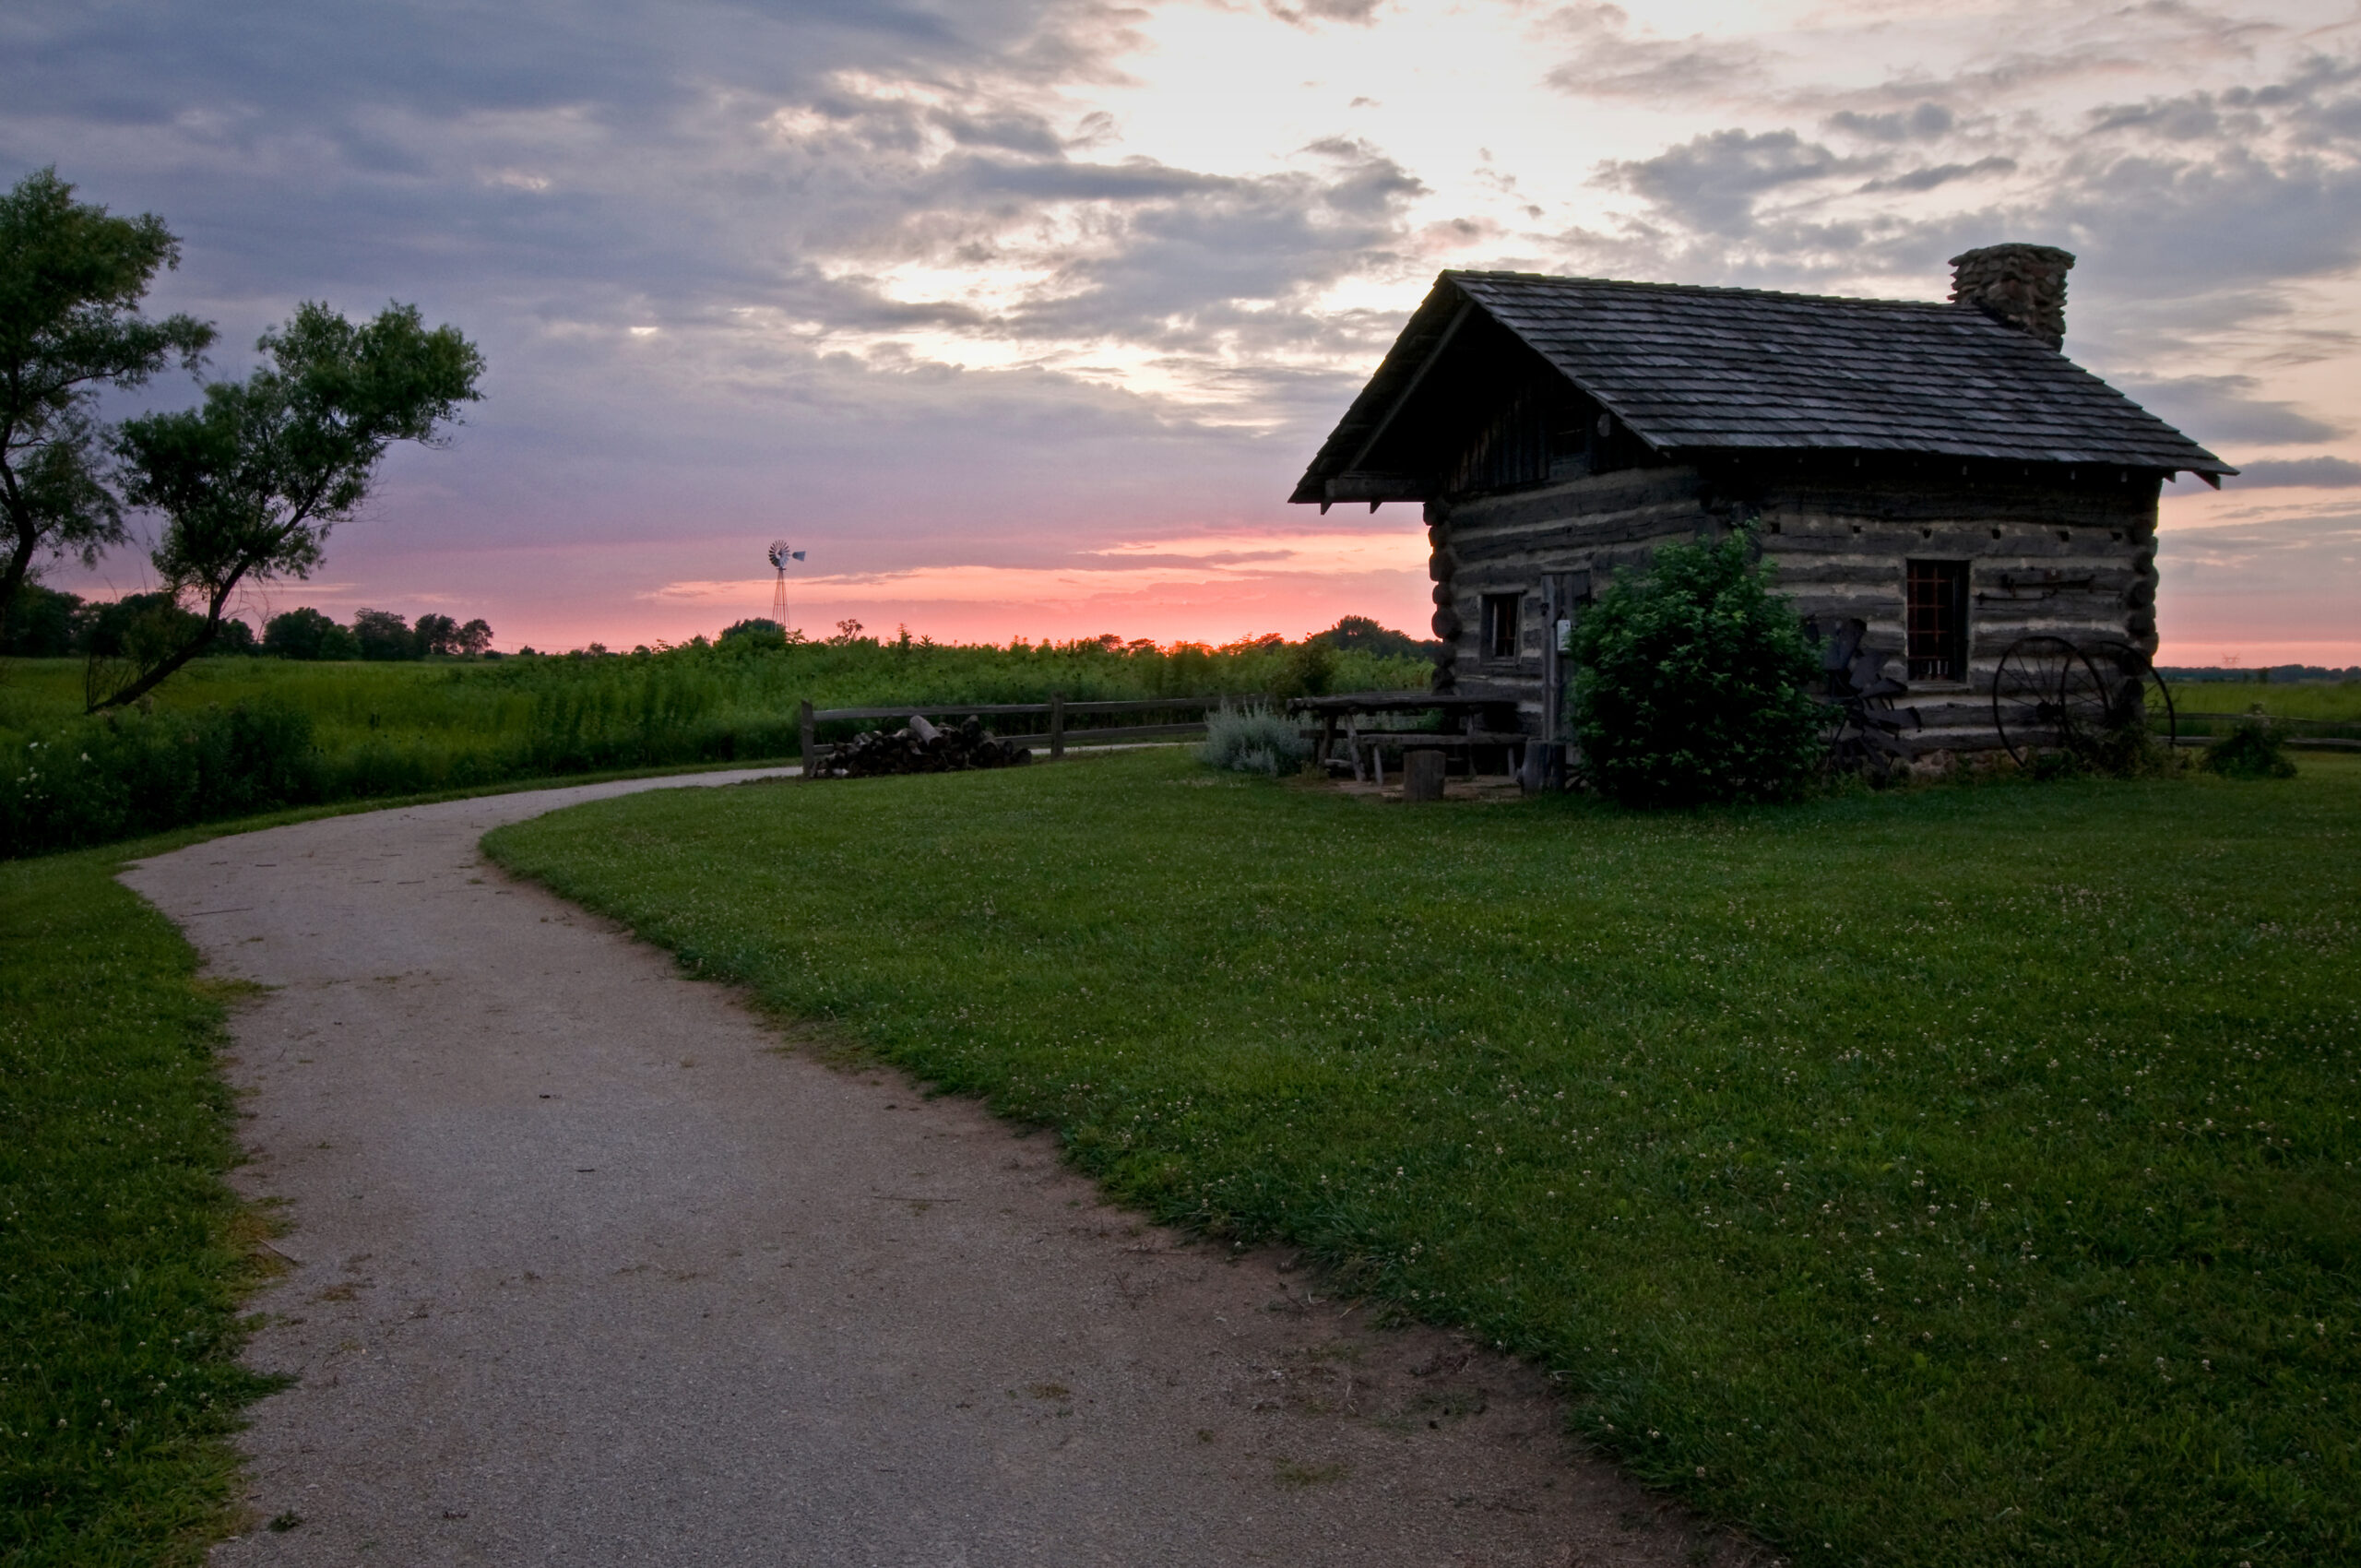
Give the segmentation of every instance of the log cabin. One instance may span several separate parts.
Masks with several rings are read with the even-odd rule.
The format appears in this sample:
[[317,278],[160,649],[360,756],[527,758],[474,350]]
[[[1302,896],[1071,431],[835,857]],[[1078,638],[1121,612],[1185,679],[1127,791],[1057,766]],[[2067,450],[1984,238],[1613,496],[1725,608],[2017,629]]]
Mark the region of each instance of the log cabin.
[[1892,301],[1498,272],[1444,271],[1302,478],[1294,503],[1422,502],[1430,549],[1437,693],[1487,705],[1486,727],[1556,742],[1563,719],[1563,635],[1618,567],[1643,565],[1662,543],[1750,529],[1782,593],[1823,628],[1857,617],[1923,722],[1907,742],[1918,760],[1997,746],[1988,695],[1998,661],[2017,639],[2040,634],[2154,653],[2157,499],[2167,477],[2191,472],[2214,484],[2236,470],[2062,354],[2068,252],[2011,243],[1958,255],[1949,302]]

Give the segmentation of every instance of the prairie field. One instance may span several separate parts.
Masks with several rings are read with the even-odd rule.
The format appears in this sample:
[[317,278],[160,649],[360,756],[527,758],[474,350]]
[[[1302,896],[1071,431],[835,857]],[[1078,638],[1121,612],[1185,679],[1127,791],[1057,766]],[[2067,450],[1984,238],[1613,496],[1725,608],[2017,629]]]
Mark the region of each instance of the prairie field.
[[2295,683],[2228,682],[2183,682],[2173,686],[2175,703],[2184,717],[2183,735],[2219,735],[2230,727],[2215,716],[2244,715],[2257,709],[2273,718],[2293,720],[2292,732],[2300,735],[2361,740],[2361,681]]
[[1643,1477],[1808,1564],[2314,1564],[2361,1556],[2361,769],[2353,757],[2307,754],[2296,780],[1990,781],[1687,814],[1620,813],[1571,797],[1405,808],[1299,780],[1240,779],[1158,751],[1003,773],[640,794],[499,829],[490,852],[794,1020],[1062,1137],[1072,1158],[1127,1203],[1201,1232],[1305,1246],[1379,1311],[1464,1327],[1554,1371],[1580,1431]]
[[[623,655],[522,657],[498,660],[308,663],[250,657],[200,659],[160,687],[150,711],[83,718],[83,665],[76,659],[0,660],[0,858],[79,846],[292,805],[397,796],[601,771],[785,760],[798,752],[800,703],[826,707],[1044,701],[1056,691],[1076,701],[1292,691],[1306,678],[1300,646],[1116,650],[1096,644],[948,647],[857,640],[764,648],[729,643]],[[1316,671],[1335,688],[1424,686],[1431,668],[1425,659],[1340,651]]]

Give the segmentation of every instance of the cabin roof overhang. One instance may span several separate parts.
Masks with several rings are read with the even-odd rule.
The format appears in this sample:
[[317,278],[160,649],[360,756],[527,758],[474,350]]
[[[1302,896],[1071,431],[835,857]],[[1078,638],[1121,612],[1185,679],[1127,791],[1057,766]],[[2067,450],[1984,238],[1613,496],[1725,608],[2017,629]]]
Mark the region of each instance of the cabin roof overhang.
[[1969,306],[1521,274],[1444,271],[1289,496],[1293,503],[1434,499],[1441,481],[1417,434],[1441,406],[1454,363],[1481,351],[1478,340],[1507,334],[1655,452],[1678,460],[1820,453],[1912,455],[2199,474],[2213,484],[2236,469],[2056,350]]

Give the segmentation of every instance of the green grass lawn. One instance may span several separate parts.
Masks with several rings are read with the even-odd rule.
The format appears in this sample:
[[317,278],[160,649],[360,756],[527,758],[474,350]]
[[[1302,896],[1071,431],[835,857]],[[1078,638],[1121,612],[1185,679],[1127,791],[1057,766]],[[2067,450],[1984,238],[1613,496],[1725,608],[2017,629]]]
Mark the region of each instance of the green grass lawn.
[[223,1035],[223,997],[195,977],[195,956],[171,923],[112,878],[121,849],[0,864],[0,1562],[12,1565],[196,1564],[232,1516],[236,1461],[226,1440],[243,1405],[268,1385],[237,1365],[237,1302],[251,1277],[255,1226],[221,1181],[236,1152],[213,1052]]
[[1062,1130],[1076,1160],[1157,1216],[1240,1238],[1287,1238],[1401,1312],[1473,1329],[1562,1373],[1581,1428],[1642,1475],[1811,1563],[2295,1564],[2361,1560],[2361,765],[2308,755],[2298,780],[1957,786],[1699,815],[1624,815],[1572,799],[1405,809],[1289,783],[1217,778],[1168,751],[1005,773],[638,795],[498,830],[492,852],[793,1016],[819,1019],[927,1080]]

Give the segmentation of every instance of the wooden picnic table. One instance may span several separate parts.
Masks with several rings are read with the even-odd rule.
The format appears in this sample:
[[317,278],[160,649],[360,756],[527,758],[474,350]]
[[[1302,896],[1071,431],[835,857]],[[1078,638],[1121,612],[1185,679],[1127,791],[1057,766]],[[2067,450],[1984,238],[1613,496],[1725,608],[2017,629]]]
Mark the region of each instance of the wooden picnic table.
[[[1531,738],[1520,732],[1489,731],[1477,728],[1479,710],[1497,705],[1498,699],[1479,699],[1397,691],[1375,691],[1299,697],[1288,701],[1289,713],[1319,716],[1323,724],[1315,758],[1324,765],[1335,749],[1340,719],[1356,781],[1372,777],[1381,787],[1384,782],[1384,754],[1388,747],[1397,752],[1424,749],[1465,754],[1472,776],[1477,748],[1499,746],[1510,759],[1506,772],[1513,774]],[[1359,728],[1360,718],[1440,712],[1446,722],[1458,718],[1464,724],[1458,731]]]

